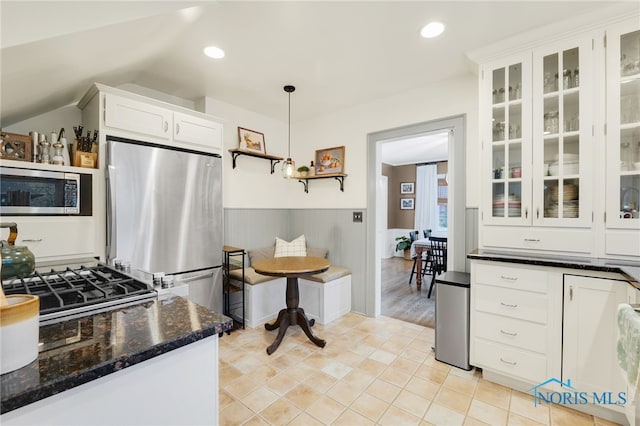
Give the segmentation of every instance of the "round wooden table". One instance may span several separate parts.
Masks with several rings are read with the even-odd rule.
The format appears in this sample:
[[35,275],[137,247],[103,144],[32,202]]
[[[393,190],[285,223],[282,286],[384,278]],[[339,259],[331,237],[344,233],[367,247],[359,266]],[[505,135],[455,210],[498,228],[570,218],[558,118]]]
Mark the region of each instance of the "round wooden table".
[[273,324],[265,324],[265,328],[270,331],[279,328],[278,334],[275,340],[266,350],[270,356],[277,349],[290,325],[299,325],[311,341],[318,346],[323,348],[327,342],[312,334],[311,328],[316,320],[308,320],[302,308],[298,306],[299,300],[298,278],[307,275],[324,272],[329,268],[330,262],[325,258],[306,256],[297,256],[295,257],[280,257],[261,260],[251,264],[256,272],[263,275],[282,277],[286,277],[287,281],[286,296],[286,304],[287,308],[280,311],[276,320]]

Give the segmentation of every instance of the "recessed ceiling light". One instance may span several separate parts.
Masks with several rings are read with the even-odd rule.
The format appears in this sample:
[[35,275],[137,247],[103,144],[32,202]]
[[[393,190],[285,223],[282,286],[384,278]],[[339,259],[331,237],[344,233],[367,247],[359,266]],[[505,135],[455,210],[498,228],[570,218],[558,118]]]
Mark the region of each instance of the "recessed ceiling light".
[[420,32],[421,36],[425,38],[432,38],[436,37],[440,35],[444,32],[444,24],[437,22],[431,22],[422,28]]
[[203,51],[206,56],[216,59],[219,59],[224,58],[225,54],[224,50],[221,49],[215,46],[209,46],[203,49]]

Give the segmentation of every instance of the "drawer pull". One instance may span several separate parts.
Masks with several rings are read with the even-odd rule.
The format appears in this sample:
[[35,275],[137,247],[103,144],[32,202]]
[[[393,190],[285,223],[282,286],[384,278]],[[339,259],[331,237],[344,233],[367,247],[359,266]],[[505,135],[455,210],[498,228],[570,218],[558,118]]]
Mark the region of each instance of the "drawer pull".
[[501,279],[512,281],[517,281],[518,279],[518,277],[512,277],[501,275]]
[[538,239],[525,238],[524,241],[527,242],[534,242],[536,243],[541,241]]
[[500,361],[506,364],[514,366],[518,363],[516,362],[512,362],[504,360],[501,356],[500,359],[499,357]]
[[500,332],[503,334],[511,336],[517,336],[517,332],[511,332],[505,331],[501,329]]
[[501,305],[507,307],[511,308],[515,308],[519,306],[516,304],[507,304],[503,302],[500,302]]
[[39,239],[23,239],[22,242],[40,242],[44,240],[41,238]]

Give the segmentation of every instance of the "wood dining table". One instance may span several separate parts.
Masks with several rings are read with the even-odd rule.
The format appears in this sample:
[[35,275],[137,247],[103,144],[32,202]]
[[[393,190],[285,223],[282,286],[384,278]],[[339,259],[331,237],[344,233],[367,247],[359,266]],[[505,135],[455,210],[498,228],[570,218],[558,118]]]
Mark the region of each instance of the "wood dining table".
[[257,273],[268,276],[285,277],[287,281],[286,292],[286,307],[280,311],[275,322],[271,324],[266,323],[265,328],[270,331],[279,328],[278,334],[275,340],[265,351],[270,355],[277,350],[289,326],[299,325],[310,340],[319,347],[325,347],[326,341],[317,337],[312,333],[311,328],[316,320],[307,318],[303,308],[299,306],[299,297],[298,278],[326,271],[330,266],[330,261],[324,258],[309,256],[291,256],[289,257],[279,257],[264,259],[256,262],[251,265]]

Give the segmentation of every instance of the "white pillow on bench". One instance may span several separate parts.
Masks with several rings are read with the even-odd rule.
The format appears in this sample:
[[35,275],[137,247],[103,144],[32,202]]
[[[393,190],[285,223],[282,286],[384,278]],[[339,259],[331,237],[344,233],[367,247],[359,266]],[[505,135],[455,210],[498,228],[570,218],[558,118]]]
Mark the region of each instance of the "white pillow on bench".
[[295,239],[290,242],[284,240],[276,237],[275,241],[275,250],[274,257],[299,256],[307,256],[306,243],[305,236],[301,235]]

